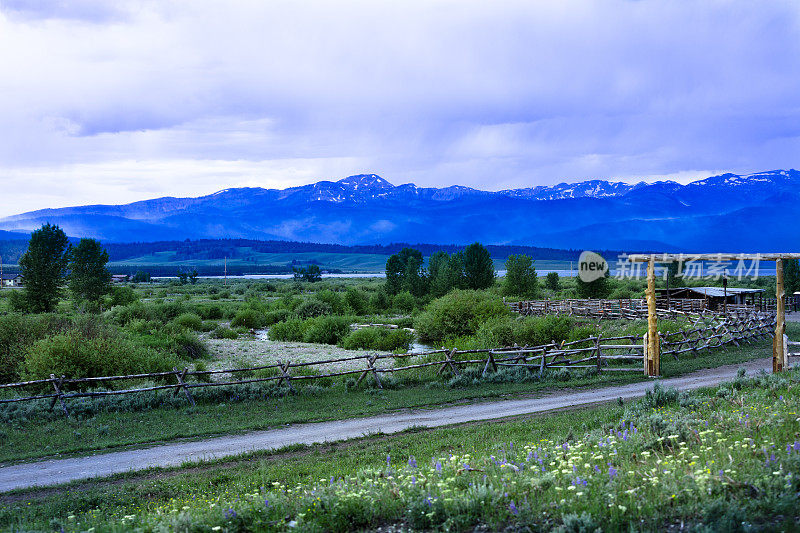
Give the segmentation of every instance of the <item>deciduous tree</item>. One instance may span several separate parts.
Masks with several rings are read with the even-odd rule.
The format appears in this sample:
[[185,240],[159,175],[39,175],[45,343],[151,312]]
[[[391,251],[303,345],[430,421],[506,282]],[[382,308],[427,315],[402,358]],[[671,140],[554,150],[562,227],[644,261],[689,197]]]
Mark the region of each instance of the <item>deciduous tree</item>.
[[106,268],[109,258],[108,253],[98,241],[94,239],[83,238],[69,253],[69,270],[68,283],[69,289],[74,299],[79,302],[85,302],[94,305],[98,304],[104,295],[110,292],[111,273]]
[[490,287],[494,282],[495,276],[494,265],[490,254],[484,246],[476,242],[466,247],[463,252],[464,275],[466,288],[478,290]]
[[24,280],[24,300],[27,308],[33,312],[50,312],[54,310],[61,293],[61,288],[66,272],[68,261],[69,242],[67,236],[59,226],[48,223],[32,233],[27,250],[19,260],[20,270]]
[[506,273],[503,283],[503,294],[511,296],[532,296],[536,293],[537,287],[537,275],[531,257],[524,255],[509,255],[505,263]]

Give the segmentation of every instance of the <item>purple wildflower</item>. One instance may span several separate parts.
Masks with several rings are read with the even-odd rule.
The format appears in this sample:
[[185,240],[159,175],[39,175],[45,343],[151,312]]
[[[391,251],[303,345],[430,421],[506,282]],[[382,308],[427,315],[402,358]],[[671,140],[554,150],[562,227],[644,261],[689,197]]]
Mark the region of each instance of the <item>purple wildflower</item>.
[[264,502],[265,507],[269,507],[269,499],[265,499]]
[[390,454],[387,454],[387,456],[386,460],[387,466],[390,466],[391,462],[391,458]]
[[609,466],[608,474],[610,478],[610,479],[614,479],[617,476],[618,470],[612,466]]
[[519,514],[519,511],[516,506],[513,500],[512,500],[509,505],[509,509],[512,514],[517,515]]
[[412,468],[416,469],[417,468],[417,464],[416,460],[414,456],[410,456],[408,463],[409,467]]
[[441,462],[437,461],[436,460],[435,467],[436,471],[439,473],[443,472],[442,471],[442,466]]

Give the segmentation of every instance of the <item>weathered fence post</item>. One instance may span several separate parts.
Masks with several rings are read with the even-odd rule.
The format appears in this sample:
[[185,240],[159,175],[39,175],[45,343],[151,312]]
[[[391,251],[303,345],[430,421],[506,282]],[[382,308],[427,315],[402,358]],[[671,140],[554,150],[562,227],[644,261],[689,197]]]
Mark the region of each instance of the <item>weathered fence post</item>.
[[184,380],[188,372],[188,368],[185,368],[182,372],[178,371],[176,367],[173,367],[178,383],[178,385],[175,390],[173,396],[177,396],[182,388],[186,397],[190,404],[194,406],[195,402],[192,397],[186,385]]
[[597,371],[598,373],[601,372],[601,349],[600,344],[601,334],[598,334],[595,340],[596,359]]
[[547,348],[543,346],[542,350],[540,364],[539,374],[542,376],[546,369],[546,364]]
[[278,382],[279,386],[285,380],[289,389],[293,391],[293,387],[291,383],[291,377],[288,372],[290,362],[283,363],[279,360],[277,363],[281,372],[281,377]]
[[497,366],[494,360],[492,351],[489,351],[488,358],[485,366],[482,373],[482,376],[485,376],[487,372],[491,365],[491,367],[493,372],[497,372]]
[[779,257],[776,261],[776,295],[777,303],[776,326],[775,333],[773,339],[773,373],[780,372],[784,369],[785,352],[783,340],[782,340],[785,333],[785,296],[784,283],[783,260]]
[[646,293],[648,308],[648,347],[646,361],[647,376],[656,377],[660,375],[660,352],[659,339],[657,329],[657,315],[656,304],[655,281],[655,261],[652,255],[648,261],[647,274],[647,286]]
[[374,366],[374,364],[377,359],[377,355],[371,355],[366,358],[367,365],[367,369],[363,371],[361,375],[357,381],[357,384],[361,382],[366,375],[371,372],[376,383],[378,388],[382,389],[382,385],[378,374]]
[[66,416],[69,417],[69,413],[63,400],[63,395],[61,387],[65,378],[66,377],[62,375],[60,378],[56,378],[54,374],[50,374],[53,386],[57,395],[51,403],[51,410],[55,405],[56,401],[60,402],[63,411]]

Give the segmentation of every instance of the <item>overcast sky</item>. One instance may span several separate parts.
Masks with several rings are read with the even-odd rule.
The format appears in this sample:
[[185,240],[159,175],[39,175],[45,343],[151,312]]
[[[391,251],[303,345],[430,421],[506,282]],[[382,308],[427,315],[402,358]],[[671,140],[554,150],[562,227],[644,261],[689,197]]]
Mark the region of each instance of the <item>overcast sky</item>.
[[377,173],[396,184],[410,182],[428,186],[464,185],[491,190],[596,178],[632,181],[662,179],[693,180],[724,171],[747,172],[800,166],[800,2],[748,1],[435,1],[182,1],[0,0],[0,216],[39,208],[92,203],[120,203],[165,195],[194,196],[236,186],[285,187],[360,173]]

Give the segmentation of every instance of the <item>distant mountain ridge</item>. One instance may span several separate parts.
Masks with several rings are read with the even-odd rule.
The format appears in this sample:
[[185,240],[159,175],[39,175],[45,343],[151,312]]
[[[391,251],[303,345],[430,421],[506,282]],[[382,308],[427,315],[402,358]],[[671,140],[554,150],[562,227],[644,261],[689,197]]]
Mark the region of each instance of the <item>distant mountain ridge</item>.
[[683,185],[673,181],[629,183],[597,180],[497,191],[484,191],[458,185],[443,188],[419,187],[411,182],[396,186],[375,174],[363,174],[286,189],[234,188],[195,198],[166,197],[120,205],[93,205],[34,211],[0,219],[0,230],[28,232],[46,222],[59,224],[69,235],[94,237],[111,242],[124,242],[210,238],[236,238],[290,240],[351,245],[397,242],[469,243],[474,241],[559,248],[647,249],[697,251],[732,250],[751,251],[800,249],[800,237],[791,232],[800,212],[800,172],[793,169],[738,175],[727,173]]

